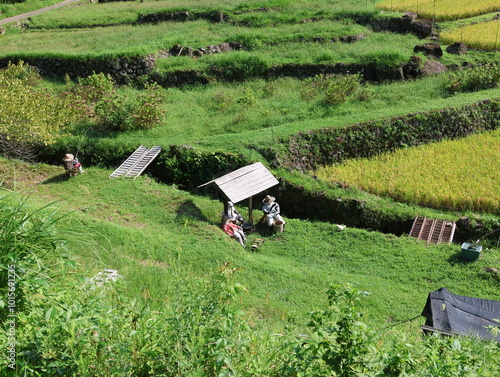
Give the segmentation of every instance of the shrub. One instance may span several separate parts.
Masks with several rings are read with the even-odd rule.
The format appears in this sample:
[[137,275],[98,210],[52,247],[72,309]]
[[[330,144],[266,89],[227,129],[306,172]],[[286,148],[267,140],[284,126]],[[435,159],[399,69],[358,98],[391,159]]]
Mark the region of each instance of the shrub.
[[452,73],[447,81],[444,85],[445,92],[452,94],[463,92],[471,92],[498,87],[500,84],[500,64],[486,64],[486,65],[473,68]]
[[154,83],[149,85],[146,85],[145,90],[134,99],[130,107],[130,121],[128,124],[127,130],[137,130],[150,129],[158,126],[161,122],[162,118],[165,114],[161,107],[165,99],[164,93],[161,87],[158,84]]
[[99,73],[80,80],[79,84],[69,93],[69,97],[81,102],[85,109],[87,116],[96,117],[98,126],[107,129],[124,131],[146,129],[150,129],[160,124],[161,118],[165,115],[161,108],[165,98],[162,90],[158,84],[146,84],[144,89],[140,94],[135,97],[128,97],[123,95],[119,95],[113,90],[114,86],[114,82],[111,76]]
[[359,309],[356,304],[365,293],[346,285],[345,287],[337,286],[331,286],[327,292],[329,306],[326,310],[322,310],[311,313],[311,317],[309,325],[312,329],[312,334],[306,338],[300,338],[295,349],[293,366],[304,375],[311,376],[321,376],[332,375],[346,377],[357,375],[363,375],[371,370],[368,361],[370,338],[370,334],[365,324],[359,321],[363,314]]
[[338,105],[345,102],[349,96],[353,94],[361,85],[361,74],[356,74],[354,75],[348,75],[340,77],[330,83],[325,93],[325,100],[324,100],[327,105]]
[[114,87],[115,83],[112,77],[108,74],[100,73],[96,74],[95,72],[90,76],[83,78],[79,79],[79,84],[75,87],[74,92],[87,101],[92,103],[96,103],[104,98],[110,96],[113,92]]
[[24,291],[47,284],[49,272],[54,273],[49,266],[54,264],[54,257],[61,256],[65,250],[63,240],[57,235],[54,225],[59,219],[54,210],[47,214],[43,213],[50,205],[37,209],[30,209],[27,204],[29,196],[18,198],[13,195],[4,195],[0,196],[0,313],[7,309],[11,314],[21,310],[25,303]]
[[349,96],[355,92],[361,85],[361,74],[340,76],[320,74],[305,80],[301,88],[301,94],[304,99],[310,100],[320,95],[324,95],[323,102],[327,105],[338,105],[345,102]]
[[81,115],[81,111],[68,96],[56,96],[46,91],[33,86],[39,77],[35,70],[26,66],[22,61],[15,65],[10,64],[6,69],[0,71],[0,113],[0,153],[7,157],[21,158],[30,161],[35,159],[34,151],[36,147],[43,146],[53,143],[56,137],[62,135],[68,126],[79,119]]

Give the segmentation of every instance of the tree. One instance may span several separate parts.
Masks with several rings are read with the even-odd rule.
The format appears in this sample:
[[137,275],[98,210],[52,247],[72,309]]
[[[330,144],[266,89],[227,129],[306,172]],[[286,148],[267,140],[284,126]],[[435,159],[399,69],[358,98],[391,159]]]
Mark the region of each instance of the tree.
[[10,63],[8,67],[0,71],[0,153],[6,157],[18,158],[32,162],[36,157],[35,148],[53,143],[56,137],[62,135],[67,126],[77,120],[81,112],[67,96],[56,96],[46,90],[36,87],[41,78],[34,68],[21,61],[15,65]]

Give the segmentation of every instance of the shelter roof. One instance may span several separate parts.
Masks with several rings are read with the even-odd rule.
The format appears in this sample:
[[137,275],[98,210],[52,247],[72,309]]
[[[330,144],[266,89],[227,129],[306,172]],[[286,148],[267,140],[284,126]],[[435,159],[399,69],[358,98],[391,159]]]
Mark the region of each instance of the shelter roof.
[[219,188],[232,202],[236,203],[255,195],[279,183],[277,179],[272,174],[261,162],[259,162],[243,167],[225,175],[197,187],[201,187],[211,183],[215,183]]

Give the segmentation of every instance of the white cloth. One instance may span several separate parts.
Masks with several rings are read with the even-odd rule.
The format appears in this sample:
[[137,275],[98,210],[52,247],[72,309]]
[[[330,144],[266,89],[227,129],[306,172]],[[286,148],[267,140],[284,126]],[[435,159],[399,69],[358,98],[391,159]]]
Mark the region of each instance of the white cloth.
[[265,217],[266,223],[269,227],[273,226],[274,221],[281,221],[285,223],[283,219],[280,215],[280,208],[278,203],[276,202],[269,202],[271,203],[266,203],[262,205],[262,210],[266,216]]

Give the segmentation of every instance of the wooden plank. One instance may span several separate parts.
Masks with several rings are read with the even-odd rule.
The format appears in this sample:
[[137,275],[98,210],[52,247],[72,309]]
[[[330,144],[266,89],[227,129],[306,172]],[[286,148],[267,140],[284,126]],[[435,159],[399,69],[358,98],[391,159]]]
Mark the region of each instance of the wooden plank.
[[278,181],[271,173],[261,162],[258,162],[253,164],[243,167],[223,176],[198,186],[198,188],[205,186],[211,183],[215,183],[224,194],[232,201],[236,203],[259,193],[280,183]]
[[225,189],[221,188],[225,195],[229,198],[235,203],[257,194],[280,183],[273,177],[273,179],[269,179],[262,181],[257,181],[245,187],[245,185],[236,186],[232,186],[224,188]]
[[219,187],[229,182],[234,179],[244,175],[255,170],[263,169],[267,170],[261,162],[258,162],[253,164],[243,167],[225,175],[210,181],[198,186],[198,188],[205,186],[211,183],[216,183]]
[[423,223],[425,218],[421,216],[416,216],[413,222],[412,228],[411,229],[409,235],[418,239],[418,237],[422,228]]
[[258,162],[253,164],[245,166],[225,175],[214,180],[213,181],[219,186],[220,186],[237,178],[245,175],[253,171],[257,171],[261,170],[267,172],[269,172],[261,162]]
[[272,175],[266,176],[255,176],[252,174],[248,174],[247,176],[239,178],[234,181],[218,187],[228,196],[233,195],[247,195],[246,197],[252,196],[254,194],[262,191],[266,189],[279,183]]

